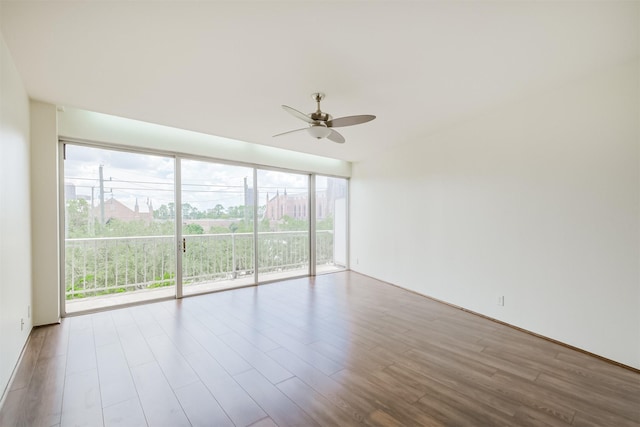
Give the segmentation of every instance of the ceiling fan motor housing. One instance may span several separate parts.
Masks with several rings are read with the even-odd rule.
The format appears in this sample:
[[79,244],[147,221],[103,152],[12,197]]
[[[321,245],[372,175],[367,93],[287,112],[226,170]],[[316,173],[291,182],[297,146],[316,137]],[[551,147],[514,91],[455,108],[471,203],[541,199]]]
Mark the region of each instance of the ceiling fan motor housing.
[[309,116],[312,120],[325,122],[331,120],[332,116],[319,110],[317,111],[309,114]]

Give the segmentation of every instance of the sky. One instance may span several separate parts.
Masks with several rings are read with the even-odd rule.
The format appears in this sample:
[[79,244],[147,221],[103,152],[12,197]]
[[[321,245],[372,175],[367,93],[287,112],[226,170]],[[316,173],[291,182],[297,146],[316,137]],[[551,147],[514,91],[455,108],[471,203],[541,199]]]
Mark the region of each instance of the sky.
[[[174,158],[67,144],[64,165],[64,184],[75,184],[77,197],[85,197],[90,201],[93,187],[94,199],[94,206],[98,206],[99,192],[99,169],[102,164],[105,195],[106,199],[113,197],[133,209],[137,199],[141,212],[147,211],[146,204],[148,198],[155,209],[174,201]],[[202,211],[210,209],[219,204],[225,207],[244,205],[244,178],[248,178],[248,187],[253,187],[253,168],[187,159],[182,159],[182,203],[188,203]],[[270,197],[278,191],[282,192],[286,189],[288,194],[307,193],[308,175],[287,173],[279,171],[258,170],[259,196],[259,205],[264,205],[267,191]],[[319,177],[317,181],[319,189],[326,185],[326,180]]]

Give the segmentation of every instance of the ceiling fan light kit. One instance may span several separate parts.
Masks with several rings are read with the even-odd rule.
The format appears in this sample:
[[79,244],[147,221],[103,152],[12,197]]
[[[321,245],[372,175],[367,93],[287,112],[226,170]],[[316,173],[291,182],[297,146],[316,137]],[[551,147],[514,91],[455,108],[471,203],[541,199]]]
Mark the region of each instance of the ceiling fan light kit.
[[282,105],[283,109],[291,114],[295,117],[304,121],[309,124],[309,127],[286,132],[274,135],[274,137],[306,130],[313,138],[320,139],[326,138],[337,143],[344,143],[346,139],[339,133],[331,128],[338,127],[350,126],[369,122],[377,117],[373,115],[362,115],[350,116],[334,119],[327,113],[321,111],[320,103],[325,95],[319,92],[311,95],[312,99],[317,102],[317,111],[307,114],[303,113],[286,105]]
[[322,124],[318,124],[316,125],[314,124],[307,128],[308,133],[312,136],[317,139],[320,139],[328,137],[331,133],[331,129]]

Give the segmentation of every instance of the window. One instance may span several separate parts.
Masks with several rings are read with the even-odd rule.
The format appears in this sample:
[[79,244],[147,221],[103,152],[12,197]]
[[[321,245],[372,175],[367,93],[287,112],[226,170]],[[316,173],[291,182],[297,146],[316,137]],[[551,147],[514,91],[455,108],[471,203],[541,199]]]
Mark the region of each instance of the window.
[[[207,160],[65,143],[65,157],[62,170],[65,200],[64,213],[64,314],[147,300],[166,298],[260,283],[266,281],[346,269],[347,183],[345,179],[228,164]],[[315,239],[309,237],[315,220]],[[310,210],[313,199],[315,208]]]

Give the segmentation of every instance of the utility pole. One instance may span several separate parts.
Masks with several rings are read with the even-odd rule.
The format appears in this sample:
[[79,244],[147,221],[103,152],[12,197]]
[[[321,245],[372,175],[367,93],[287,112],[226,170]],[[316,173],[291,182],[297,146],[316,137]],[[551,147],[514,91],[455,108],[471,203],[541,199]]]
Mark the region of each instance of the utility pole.
[[105,204],[104,197],[104,188],[103,169],[103,165],[99,165],[99,174],[100,196],[100,206],[101,224],[104,225],[105,223],[105,213],[104,202]]
[[93,185],[91,188],[91,203],[89,213],[89,219],[88,230],[91,236],[94,236],[94,206],[94,192],[95,188]]

